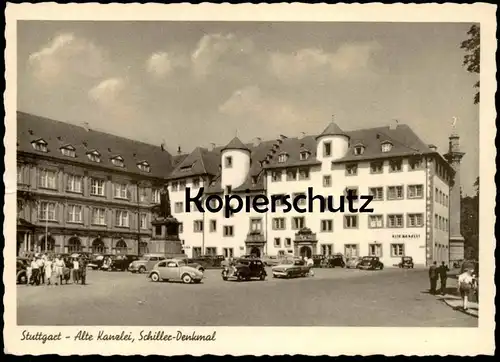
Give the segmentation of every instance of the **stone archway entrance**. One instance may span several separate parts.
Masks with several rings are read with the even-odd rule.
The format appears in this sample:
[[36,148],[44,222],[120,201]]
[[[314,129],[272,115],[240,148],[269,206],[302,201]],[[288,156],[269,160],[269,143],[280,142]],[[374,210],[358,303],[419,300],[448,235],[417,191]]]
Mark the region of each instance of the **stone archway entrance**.
[[312,256],[312,251],[310,247],[308,246],[303,246],[301,247],[300,248],[300,256],[303,257],[311,258]]
[[100,238],[96,238],[92,243],[92,252],[95,253],[104,253],[105,251],[105,247],[104,243]]
[[68,252],[71,253],[76,253],[82,251],[82,245],[80,239],[77,237],[73,237],[69,239],[68,244]]
[[259,247],[252,247],[250,251],[250,254],[258,258],[262,257],[261,256],[261,251]]
[[127,246],[126,242],[122,239],[120,239],[116,244],[115,251],[116,249],[116,253],[121,254],[127,254]]

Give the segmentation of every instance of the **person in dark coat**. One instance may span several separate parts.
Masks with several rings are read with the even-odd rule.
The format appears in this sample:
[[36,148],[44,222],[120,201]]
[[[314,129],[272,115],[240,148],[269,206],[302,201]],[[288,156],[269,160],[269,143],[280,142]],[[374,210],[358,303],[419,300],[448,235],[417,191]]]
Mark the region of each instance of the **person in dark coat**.
[[438,271],[441,287],[440,292],[441,290],[441,295],[445,295],[446,291],[447,281],[447,272],[449,272],[449,268],[448,267],[445,263],[446,262],[442,261],[442,264],[439,266]]
[[88,266],[87,260],[86,258],[80,257],[79,262],[79,277],[82,285],[85,285],[86,283],[86,278],[87,264]]
[[438,275],[437,264],[435,260],[431,266],[430,265],[429,271],[430,289],[430,293],[432,294],[436,294],[436,289],[438,277]]

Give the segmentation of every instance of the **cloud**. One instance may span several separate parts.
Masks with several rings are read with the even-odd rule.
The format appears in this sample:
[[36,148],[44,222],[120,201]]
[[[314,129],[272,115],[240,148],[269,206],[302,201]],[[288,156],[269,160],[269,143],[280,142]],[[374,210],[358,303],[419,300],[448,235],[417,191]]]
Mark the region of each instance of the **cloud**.
[[116,101],[124,91],[126,81],[122,78],[110,78],[101,82],[90,90],[89,95],[90,99],[96,102],[101,104],[105,104]]
[[170,55],[165,52],[154,52],[148,59],[146,63],[146,68],[148,72],[160,78],[162,78],[166,76],[173,70],[174,66],[173,62]]
[[291,53],[275,52],[270,55],[269,67],[271,74],[284,81],[299,79],[306,77],[310,78],[316,76],[339,76],[343,77],[352,75],[357,72],[361,72],[365,71],[369,68],[371,59],[374,52],[380,48],[379,44],[375,42],[367,42],[363,43],[349,43],[341,45],[335,52],[326,52],[322,49],[318,48],[305,48]]
[[231,63],[240,61],[244,61],[247,55],[253,52],[254,48],[253,42],[247,38],[240,38],[231,33],[224,34],[216,33],[214,34],[207,34],[202,37],[198,43],[195,50],[191,54],[191,59],[192,69],[195,75],[200,76],[205,76],[217,68],[221,69],[221,63]]
[[90,41],[84,38],[78,37],[71,33],[64,33],[56,36],[47,44],[39,50],[30,54],[28,61],[29,68],[36,79],[46,84],[53,84],[66,81],[68,80],[68,74],[94,78],[102,76],[107,65],[103,50]]

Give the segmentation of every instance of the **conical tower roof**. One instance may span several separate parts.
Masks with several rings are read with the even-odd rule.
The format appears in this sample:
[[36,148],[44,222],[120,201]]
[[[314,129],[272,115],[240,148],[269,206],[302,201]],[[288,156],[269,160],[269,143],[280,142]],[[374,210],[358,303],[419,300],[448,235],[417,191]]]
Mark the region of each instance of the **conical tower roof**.
[[232,149],[236,149],[248,151],[250,152],[250,150],[238,137],[234,137],[222,150],[222,151]]
[[349,137],[336,123],[332,121],[325,129],[321,134],[316,137],[316,139],[317,139],[324,136],[343,135],[341,136]]

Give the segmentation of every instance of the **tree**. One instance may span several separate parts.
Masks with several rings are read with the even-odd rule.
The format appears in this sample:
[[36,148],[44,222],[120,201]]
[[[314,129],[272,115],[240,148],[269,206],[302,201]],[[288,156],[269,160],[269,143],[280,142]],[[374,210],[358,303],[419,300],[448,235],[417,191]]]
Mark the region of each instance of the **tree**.
[[466,251],[466,255],[472,256],[477,259],[479,251],[479,176],[474,183],[476,190],[476,195],[472,197],[468,196],[461,198],[461,233],[465,239],[465,243],[464,247]]
[[[479,74],[480,70],[480,28],[478,24],[473,24],[467,33],[469,37],[468,39],[462,42],[460,48],[466,51],[464,58],[463,64],[466,68],[468,72],[472,73]],[[474,86],[478,90],[475,95],[474,100],[474,104],[479,104],[479,86],[481,82],[477,81]]]

